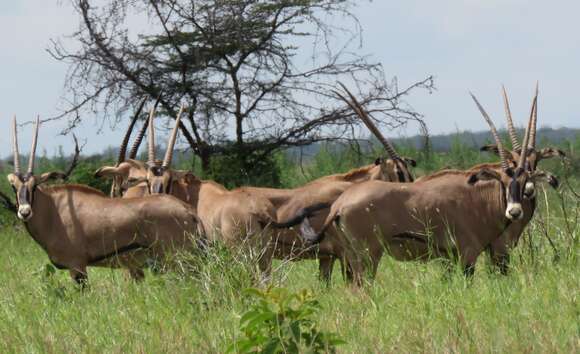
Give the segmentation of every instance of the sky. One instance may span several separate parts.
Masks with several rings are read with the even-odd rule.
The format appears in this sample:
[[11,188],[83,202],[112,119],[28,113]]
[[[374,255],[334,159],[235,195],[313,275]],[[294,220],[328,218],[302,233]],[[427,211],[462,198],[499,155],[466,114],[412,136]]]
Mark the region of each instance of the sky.
[[[361,23],[364,32],[361,53],[369,54],[371,60],[382,63],[388,76],[397,76],[401,87],[434,74],[437,90],[430,94],[425,91],[417,91],[406,99],[414,109],[423,114],[432,135],[460,130],[486,130],[487,126],[468,95],[469,90],[474,92],[499,126],[503,126],[503,109],[500,92],[502,83],[507,87],[514,119],[521,127],[527,118],[536,81],[540,83],[539,126],[580,128],[580,89],[580,41],[577,15],[580,11],[580,2],[564,0],[553,2],[530,0],[443,0],[435,1],[415,0],[395,1],[360,1],[354,11]],[[0,1],[0,98],[0,158],[11,154],[9,127],[14,114],[21,121],[53,116],[61,112],[64,80],[68,66],[52,59],[46,50],[52,40],[73,32],[77,28],[79,20],[67,0],[21,0],[17,1]],[[82,125],[74,131],[85,144],[84,153],[95,153],[120,142],[125,124],[117,127],[94,117],[87,117]],[[67,152],[72,152],[72,137],[59,134],[66,125],[66,121],[43,124],[40,133],[39,147],[52,156],[61,145]],[[32,133],[29,127],[20,128],[20,153],[28,153]],[[401,131],[384,133],[389,136],[414,135],[419,131],[417,127],[410,125]]]

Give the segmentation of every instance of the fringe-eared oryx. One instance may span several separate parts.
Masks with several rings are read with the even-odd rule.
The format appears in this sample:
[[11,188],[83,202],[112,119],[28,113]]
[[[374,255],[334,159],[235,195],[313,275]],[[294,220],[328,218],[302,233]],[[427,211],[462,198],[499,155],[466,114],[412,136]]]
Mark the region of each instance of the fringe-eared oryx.
[[[413,176],[409,166],[416,166],[416,162],[412,159],[400,156],[396,151],[393,145],[385,138],[362,106],[355,97],[343,84],[339,83],[349,98],[339,92],[335,91],[336,96],[345,102],[358,116],[385,148],[388,158],[378,158],[374,164],[355,169],[345,173],[322,177],[303,186],[292,189],[281,189],[250,187],[243,187],[242,190],[265,197],[276,207],[278,219],[285,219],[302,210],[308,209],[312,206],[321,207],[320,211],[304,220],[305,226],[317,230],[321,229],[330,210],[329,206],[346,190],[356,184],[372,180],[377,180],[399,182],[413,182]],[[277,257],[291,257],[296,259],[319,258],[320,278],[326,282],[330,281],[335,258],[332,247],[325,248],[326,244],[322,244],[319,249],[311,250],[304,244],[299,230],[281,230],[278,235],[279,244]]]
[[[300,224],[304,218],[318,208],[302,209],[280,222],[276,217],[274,206],[268,199],[241,189],[230,191],[218,183],[201,180],[188,171],[170,169],[181,115],[184,109],[182,105],[169,139],[165,156],[162,162],[156,160],[155,151],[154,107],[150,112],[148,127],[148,160],[146,164],[130,159],[123,162],[117,166],[103,167],[96,172],[96,177],[120,178],[127,187],[124,198],[153,194],[170,194],[192,206],[201,220],[208,239],[212,240],[219,239],[230,247],[250,245],[260,256],[259,266],[265,273],[269,272],[276,242],[272,240],[273,229],[283,229]],[[142,137],[141,133],[138,140]]]
[[21,173],[18,150],[16,120],[14,119],[13,128],[14,172],[7,177],[16,195],[18,216],[24,223],[31,237],[44,249],[52,263],[59,268],[69,270],[73,279],[82,284],[87,280],[87,266],[127,267],[133,277],[142,278],[143,257],[127,257],[126,252],[139,250],[140,254],[149,257],[160,257],[168,250],[176,248],[190,248],[195,246],[200,224],[194,210],[185,203],[171,196],[155,196],[143,198],[113,199],[94,189],[78,185],[42,186],[44,182],[61,177],[61,173],[53,172],[45,173],[39,176],[34,174],[34,164],[39,125],[39,119],[36,123],[27,173]]
[[[500,270],[504,274],[508,272],[510,250],[516,246],[525,228],[532,219],[536,206],[536,187],[530,180],[526,185],[524,191],[524,198],[522,203],[524,210],[524,217],[520,220],[514,221],[500,237],[493,241],[488,250],[493,262]],[[533,115],[533,119],[527,151],[527,168],[530,173],[537,171],[538,164],[541,160],[554,157],[565,157],[565,153],[556,148],[548,147],[536,151],[537,113],[537,102]],[[502,86],[502,93],[507,124],[507,128],[512,147],[512,150],[506,150],[509,159],[513,165],[519,159],[522,149],[515,130],[506,90]],[[557,188],[559,183],[556,177],[552,174],[543,172],[546,180],[553,188]],[[497,145],[487,145],[482,147],[482,151],[488,151],[500,154]],[[471,171],[481,168],[480,166],[474,166]],[[501,167],[496,163],[495,169]],[[536,97],[538,89],[536,86]]]
[[[501,156],[501,170],[485,168],[475,171],[442,171],[411,184],[370,181],[352,186],[335,201],[321,231],[317,233],[305,232],[304,236],[311,241],[333,250],[336,255],[345,259],[351,270],[357,284],[361,284],[363,275],[368,268],[373,276],[385,250],[399,260],[419,260],[437,257],[458,257],[465,268],[466,274],[471,274],[478,255],[514,221],[523,218],[525,212],[522,206],[524,188],[527,182],[544,176],[527,173],[526,166],[527,150],[520,155],[517,166],[510,166],[495,127],[479,103],[473,97],[490,127]],[[528,145],[537,96],[533,104],[523,145]],[[337,233],[325,236],[325,232],[334,226]]]

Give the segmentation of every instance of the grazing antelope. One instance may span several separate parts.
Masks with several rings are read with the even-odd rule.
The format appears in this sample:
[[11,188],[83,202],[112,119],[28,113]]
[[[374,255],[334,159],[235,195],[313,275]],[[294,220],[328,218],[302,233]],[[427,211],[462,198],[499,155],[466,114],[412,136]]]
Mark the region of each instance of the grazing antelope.
[[101,192],[92,188],[78,185],[42,186],[47,181],[60,178],[63,173],[55,172],[45,173],[39,176],[34,174],[34,162],[40,121],[36,122],[27,173],[21,173],[19,160],[16,119],[13,120],[14,173],[6,176],[16,195],[17,205],[17,215],[24,223],[31,237],[44,249],[52,263],[59,269],[68,269],[73,279],[81,285],[87,281],[87,266],[126,267],[134,278],[142,278],[143,257],[126,257],[126,252],[139,250],[148,257],[158,258],[171,249],[194,247],[199,225],[198,219],[193,209],[186,204],[171,196],[156,196],[143,198],[121,199],[111,199]]
[[[468,276],[474,273],[473,267],[479,254],[510,226],[513,221],[523,218],[525,212],[522,206],[524,187],[527,182],[542,178],[542,175],[528,172],[525,167],[527,151],[523,151],[515,168],[509,165],[498,134],[490,118],[484,114],[500,152],[501,170],[485,168],[475,171],[445,171],[432,175],[412,184],[405,184],[380,181],[370,181],[354,185],[342,194],[334,203],[321,231],[317,233],[304,232],[304,238],[315,243],[328,243],[337,255],[347,261],[357,286],[362,284],[363,274],[368,270],[373,277],[385,249],[395,258],[401,260],[425,260],[437,257],[453,258],[458,256]],[[536,105],[537,96],[534,101],[523,145],[528,144],[533,113]],[[335,236],[331,233],[325,236],[325,231],[332,226],[336,228]]]

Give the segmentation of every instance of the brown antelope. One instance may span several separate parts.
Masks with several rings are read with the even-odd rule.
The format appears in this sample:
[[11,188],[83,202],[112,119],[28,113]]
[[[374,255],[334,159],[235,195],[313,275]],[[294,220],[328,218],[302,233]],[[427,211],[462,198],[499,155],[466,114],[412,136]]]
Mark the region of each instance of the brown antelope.
[[[493,264],[499,268],[502,274],[506,274],[509,266],[509,256],[511,249],[516,246],[525,228],[532,218],[536,207],[535,190],[535,183],[527,182],[524,191],[525,197],[522,202],[525,215],[521,220],[514,221],[500,237],[492,242],[488,251],[492,259]],[[565,157],[565,153],[558,149],[549,147],[536,151],[537,107],[533,114],[533,121],[527,151],[528,171],[532,173],[537,170],[538,163],[544,159],[555,157]],[[518,160],[522,151],[514,126],[506,90],[502,86],[502,93],[509,137],[512,145],[512,150],[507,152],[513,163]],[[547,181],[553,188],[557,188],[559,183],[556,177],[548,173],[544,173]],[[482,151],[488,151],[500,154],[497,145],[487,145],[482,147]],[[477,170],[480,166],[475,166],[470,170]],[[491,168],[500,168],[497,164]]]
[[[409,166],[417,166],[413,159],[402,157],[397,153],[393,145],[385,138],[355,97],[343,84],[339,83],[350,99],[335,90],[335,94],[349,106],[383,145],[388,155],[388,159],[378,158],[374,165],[368,165],[342,174],[338,174],[322,177],[298,188],[290,189],[280,189],[249,187],[241,188],[245,191],[265,197],[273,203],[277,210],[277,219],[285,219],[302,210],[308,210],[313,205],[319,207],[326,205],[330,206],[343,192],[355,184],[361,183],[372,180],[378,180],[405,183],[414,181]],[[305,246],[298,230],[282,230],[278,236],[278,241],[287,247],[278,247],[278,257],[311,258],[319,258],[320,279],[330,283],[335,259],[331,245],[323,243],[316,252],[305,252]],[[323,208],[315,215],[306,219],[302,227],[309,229],[320,230],[330,210],[329,208]]]
[[[354,185],[342,194],[334,203],[321,231],[317,233],[305,233],[304,238],[315,243],[327,243],[326,247],[333,250],[337,256],[345,258],[358,285],[362,283],[363,275],[368,268],[373,277],[385,249],[395,258],[401,260],[425,260],[437,257],[459,257],[467,275],[473,274],[473,267],[479,254],[507,229],[511,222],[523,218],[525,210],[521,207],[525,183],[544,177],[539,174],[529,174],[525,167],[527,151],[523,151],[515,168],[509,165],[495,126],[476,99],[472,95],[490,127],[501,156],[501,171],[485,168],[475,171],[445,171],[432,175],[412,184],[405,184],[380,181],[370,181]],[[523,146],[528,145],[536,96],[525,135]],[[334,225],[338,233],[325,236],[325,231]]]
[[[519,239],[525,228],[531,219],[535,209],[535,184],[528,180],[524,189],[524,197],[522,201],[522,206],[524,210],[524,217],[520,220],[515,220],[511,224],[500,237],[495,240],[486,251],[490,254],[493,264],[498,267],[502,274],[507,274],[509,263],[509,253],[512,248],[516,246]],[[535,148],[536,140],[537,106],[533,113],[533,121],[529,140],[527,160],[528,171],[532,174],[535,170],[540,159],[566,155],[562,151],[554,148],[546,148],[536,153]],[[502,87],[502,93],[508,130],[513,150],[506,150],[506,157],[511,165],[515,168],[520,157],[521,147],[514,126],[508,99],[507,94],[504,87]],[[484,168],[501,171],[501,163],[485,163],[473,166],[467,171],[476,172]],[[558,188],[558,181],[556,177],[549,173],[538,171],[538,175],[543,175],[542,179],[546,181],[554,188]],[[488,151],[500,154],[496,144],[483,146],[481,151]],[[427,176],[418,179],[417,181],[431,177]],[[445,169],[438,172],[440,174],[444,173]]]
[[[131,133],[142,111],[147,100],[147,97],[144,97],[139,104],[137,109],[134,114],[126,133],[123,139],[123,141],[119,150],[116,166],[117,167],[124,162],[127,158],[126,156],[128,143],[130,138]],[[113,197],[121,196],[126,189],[124,182],[121,178],[117,177],[113,177],[112,182],[110,196]],[[129,159],[135,159],[137,153],[138,145],[144,134],[148,121],[147,119],[144,126],[141,130],[143,132],[136,141],[134,147],[130,153]]]
[[[398,155],[392,145],[382,135],[350,92],[343,86],[345,90],[351,96],[352,102],[338,94],[358,115],[383,144],[389,155],[390,159],[377,159],[374,165],[370,165],[344,173],[323,177],[302,187],[291,189],[283,189],[244,187],[230,191],[215,182],[198,180],[193,174],[182,171],[172,171],[166,179],[160,183],[171,189],[172,194],[196,207],[198,214],[206,229],[220,231],[226,240],[239,242],[240,235],[262,229],[263,225],[270,225],[278,229],[277,236],[274,241],[274,253],[277,258],[295,257],[302,258],[316,257],[316,253],[304,252],[300,235],[294,231],[285,229],[300,222],[304,217],[322,209],[319,215],[314,215],[310,221],[314,226],[321,226],[327,213],[328,207],[343,191],[354,183],[375,179],[405,182],[414,181],[408,165],[415,166],[415,161]],[[97,176],[120,175],[132,186],[153,176],[147,174],[145,165],[136,161],[128,160],[117,167],[104,167],[97,172]],[[333,260],[323,256],[321,260],[321,274],[324,279],[329,279]],[[129,188],[128,192],[139,194],[148,192],[143,183],[133,188]],[[149,160],[152,160],[154,142],[150,139],[155,135],[149,132]],[[288,220],[282,223],[274,220]],[[252,210],[243,210],[249,206]],[[149,128],[153,126],[150,121]]]
[[[170,169],[181,115],[184,109],[183,105],[176,119],[175,126],[170,136],[164,160],[160,162],[155,159],[155,147],[154,108],[149,115],[148,154],[148,164],[129,159],[114,167],[102,167],[96,173],[96,177],[112,177],[125,181],[124,185],[130,186],[126,191],[124,198],[154,194],[170,194],[191,205],[197,213],[210,240],[219,239],[229,246],[248,245],[261,251],[260,267],[267,275],[271,266],[271,255],[273,251],[270,228],[282,229],[300,224],[305,216],[317,209],[315,208],[300,210],[283,222],[278,222],[273,205],[266,199],[242,190],[230,191],[218,183],[200,180],[190,172]],[[258,240],[252,235],[259,235]]]
[[143,257],[126,257],[127,252],[140,250],[142,256],[157,258],[172,248],[190,248],[194,246],[199,224],[198,219],[193,209],[186,204],[171,196],[156,196],[143,198],[121,199],[111,199],[98,190],[79,185],[41,186],[47,181],[60,178],[63,173],[55,172],[45,173],[39,176],[34,175],[34,162],[40,121],[36,122],[27,173],[22,174],[20,170],[17,136],[16,119],[13,120],[14,173],[6,176],[16,195],[18,216],[24,223],[31,237],[44,249],[52,263],[59,269],[68,269],[72,277],[77,283],[84,284],[87,279],[87,266],[127,267],[134,278],[142,278]]

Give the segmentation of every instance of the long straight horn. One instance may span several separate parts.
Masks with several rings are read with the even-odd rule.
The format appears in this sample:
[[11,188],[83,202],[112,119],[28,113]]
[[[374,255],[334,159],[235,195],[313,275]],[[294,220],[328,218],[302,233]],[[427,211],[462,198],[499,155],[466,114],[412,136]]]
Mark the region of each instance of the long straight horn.
[[144,136],[147,130],[149,122],[148,118],[147,120],[145,120],[143,125],[136,138],[129,153],[129,159],[135,159]]
[[[537,98],[536,101],[536,106],[533,117],[533,122],[532,127],[530,132],[530,136],[529,147],[533,149],[534,149],[536,145],[536,138],[537,118],[537,113],[538,109],[537,104]],[[539,84],[537,81],[536,86],[535,96],[538,97],[539,88]]]
[[385,148],[387,152],[392,159],[400,159],[400,158],[393,146],[382,134],[375,124],[372,121],[361,105],[356,99],[352,93],[347,89],[345,85],[339,82],[339,84],[345,91],[349,96],[352,100],[349,100],[343,96],[343,95],[336,91],[333,92],[349,105],[355,112],[368,128],[377,138],[382,144]]
[[18,143],[17,124],[16,117],[15,115],[13,119],[12,130],[12,134],[14,162],[14,173],[19,175],[20,171],[20,165],[19,152]]
[[35,124],[34,133],[31,148],[29,159],[28,169],[27,174],[32,174],[34,170],[35,157],[37,144],[39,128],[40,124],[40,119],[38,115]]
[[[137,155],[138,151],[148,127],[149,123],[149,119],[147,119],[142,127],[132,147],[129,155],[129,159],[135,159]],[[161,99],[161,95],[159,95],[154,104],[154,109],[157,109],[158,104],[159,104]]]
[[167,168],[171,166],[174,148],[178,132],[182,114],[185,108],[186,107],[182,104],[175,120],[175,125],[169,140],[168,143],[166,152],[162,167]]
[[136,111],[126,132],[120,148],[118,157],[117,162],[117,166],[122,163],[126,159],[126,155],[128,143],[133,130],[138,118],[142,111],[148,97],[144,97],[141,101]]
[[[537,107],[537,93],[538,95],[537,91],[533,101],[530,116],[526,130],[522,146],[524,147],[528,147],[528,146],[530,139],[531,132],[533,124],[533,118],[535,114]],[[519,168],[523,168],[527,157],[528,148],[524,148],[522,151],[518,165]]]
[[518,141],[517,135],[514,126],[508,99],[506,91],[504,86],[502,84],[502,93],[504,102],[504,106],[507,122],[508,132],[512,145],[512,149],[517,151],[522,149]]
[[155,164],[155,134],[154,123],[155,107],[153,107],[150,112],[149,118],[149,122],[148,147],[148,162],[151,166]]
[[501,161],[501,165],[502,169],[507,170],[509,167],[507,162],[506,153],[501,142],[499,135],[492,121],[487,113],[476,98],[473,93],[469,92],[469,93],[476,104],[479,110],[488,124],[489,126],[499,151]]

